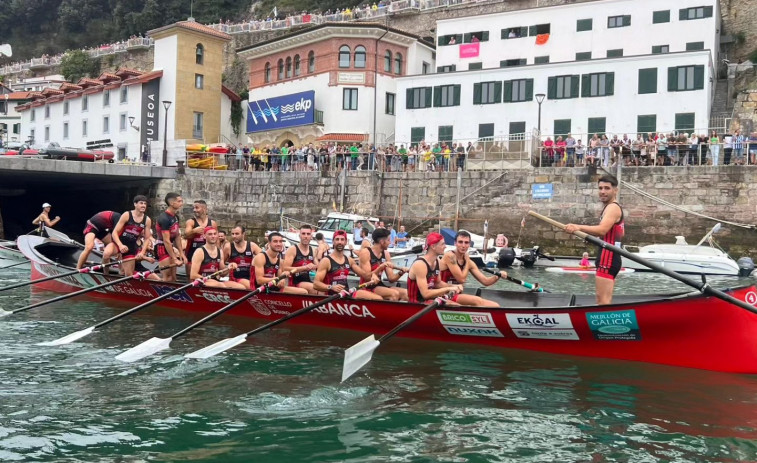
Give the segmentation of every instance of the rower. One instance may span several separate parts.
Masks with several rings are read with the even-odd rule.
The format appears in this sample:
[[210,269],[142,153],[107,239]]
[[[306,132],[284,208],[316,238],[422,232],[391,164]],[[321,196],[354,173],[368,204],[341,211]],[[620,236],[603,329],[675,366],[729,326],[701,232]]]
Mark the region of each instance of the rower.
[[225,246],[227,242],[227,238],[226,233],[225,231],[219,229],[218,232],[218,245],[221,249],[225,249]]
[[319,232],[315,234],[315,238],[317,246],[315,257],[315,264],[318,265],[321,260],[327,255],[329,250],[329,245],[325,241],[323,234]]
[[167,206],[166,210],[159,215],[156,225],[157,236],[156,243],[156,252],[158,260],[162,267],[166,267],[173,263],[175,265],[162,271],[164,281],[176,281],[176,266],[181,266],[187,262],[183,253],[183,249],[180,231],[179,221],[177,214],[183,205],[183,199],[178,193],[172,192],[168,192],[164,199]]
[[96,240],[100,240],[105,246],[103,253],[103,263],[107,262],[114,251],[113,247],[109,246],[111,242],[111,234],[121,215],[113,211],[103,211],[96,214],[89,219],[83,232],[84,238],[84,248],[79,257],[76,268],[81,269],[84,265],[93,249],[95,248]]
[[[268,283],[279,276],[284,276],[288,277],[289,273],[283,271],[281,254],[284,246],[284,236],[277,232],[272,232],[267,235],[268,244],[264,251],[255,256],[253,262],[254,274],[251,283],[252,287],[257,287]],[[294,294],[308,294],[308,290],[303,288],[287,286],[287,280],[283,279],[271,290]]]
[[[147,208],[147,198],[142,195],[136,195],[133,201],[134,209],[121,215],[114,228],[112,235],[113,244],[124,260],[133,258],[137,259],[121,263],[124,276],[129,276],[133,275],[136,263],[136,260],[147,260],[154,263],[154,259],[146,256],[149,247],[152,223],[150,218],[146,216],[145,212]],[[142,241],[141,250],[138,244],[138,241]]]
[[223,252],[229,263],[235,263],[237,268],[233,271],[232,276],[234,280],[243,285],[246,289],[250,289],[251,273],[251,268],[254,256],[262,252],[261,248],[255,243],[246,240],[245,233],[245,228],[241,225],[236,225],[231,231],[231,242],[228,242],[224,245]]
[[312,226],[305,224],[300,227],[299,234],[299,242],[289,248],[284,254],[283,271],[293,273],[289,278],[289,286],[302,288],[306,289],[309,294],[316,294],[309,272],[316,269],[315,258],[315,254],[310,245],[312,233]]
[[207,210],[207,203],[202,199],[193,201],[193,212],[194,216],[186,221],[185,226],[185,231],[184,235],[187,242],[185,249],[187,266],[186,271],[189,275],[191,261],[195,250],[203,246],[205,242],[204,234],[206,227],[212,226],[217,229],[218,226],[216,222],[208,217]]
[[409,302],[416,303],[426,303],[451,292],[455,293],[454,297],[447,301],[445,305],[459,305],[455,303],[463,290],[463,286],[459,284],[450,285],[439,278],[438,259],[444,252],[445,246],[443,235],[433,232],[427,236],[424,248],[427,252],[412,264],[408,276],[407,287]]
[[[217,246],[218,242],[218,232],[216,228],[212,226],[207,226],[203,234],[205,240],[204,245],[197,249],[201,252],[195,252],[192,257],[189,276],[191,280],[207,277],[226,267],[222,250]],[[245,289],[244,285],[238,282],[232,281],[227,281],[223,282],[217,279],[219,277],[215,276],[204,281],[202,284],[208,287],[222,287],[238,289]],[[233,262],[228,265],[230,271],[234,271],[238,267]]]
[[[470,273],[484,286],[490,286],[497,282],[501,278],[507,278],[507,272],[501,270],[497,275],[488,276],[484,275],[470,258],[468,253],[471,243],[471,235],[466,231],[459,231],[455,237],[455,249],[445,253],[439,263],[440,274],[439,278],[444,282],[452,285],[464,283]],[[495,301],[487,300],[477,296],[466,294],[459,294],[456,300],[459,304],[468,306],[495,307],[500,306]]]
[[[347,243],[347,233],[343,230],[336,230],[333,236],[333,251],[318,263],[318,268],[314,282],[314,286],[317,291],[332,294],[338,293],[349,288],[347,277],[351,269],[361,278],[375,282],[379,282],[379,278],[372,272],[364,272],[362,268],[355,263],[354,259],[345,255],[344,250]],[[363,290],[357,290],[352,297],[374,300],[382,300],[382,297],[369,291]]]
[[[397,273],[393,272],[394,267],[391,262],[389,254],[387,250],[390,243],[390,231],[386,229],[378,228],[372,232],[372,244],[361,249],[358,254],[358,258],[363,272],[368,272],[374,274],[380,279],[383,272],[390,283],[394,283],[398,281],[402,275],[410,269],[404,268],[400,268]],[[368,290],[382,297],[383,299],[391,301],[408,301],[407,291],[403,288],[391,287],[380,281],[376,286]],[[364,283],[367,279],[361,278],[360,283]]]
[[42,211],[32,222],[32,224],[38,226],[37,233],[42,236],[44,230],[43,227],[44,226],[51,228],[57,224],[60,220],[60,216],[56,216],[52,221],[49,217],[49,214],[52,207],[50,203],[45,202],[42,206]]

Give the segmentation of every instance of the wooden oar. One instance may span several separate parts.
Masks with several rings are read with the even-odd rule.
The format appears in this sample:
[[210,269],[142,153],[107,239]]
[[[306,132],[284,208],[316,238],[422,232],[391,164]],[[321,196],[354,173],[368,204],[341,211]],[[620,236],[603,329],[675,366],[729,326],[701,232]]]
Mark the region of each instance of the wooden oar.
[[54,298],[29,305],[10,311],[6,311],[0,308],[0,317],[4,317],[7,316],[39,307],[52,303],[57,302],[90,292],[111,286],[132,279],[141,279],[146,278],[153,272],[147,271],[142,273],[136,273],[130,276],[125,277],[74,292],[59,296]]
[[130,309],[106,320],[98,323],[83,330],[75,332],[53,341],[40,343],[36,344],[43,346],[57,346],[71,343],[88,335],[100,328],[143,309],[154,304],[170,297],[180,292],[189,288],[198,286],[209,279],[215,276],[228,271],[228,267],[205,277],[199,278],[187,284],[177,288],[162,295]]
[[[527,282],[511,277],[508,275],[505,279],[508,281],[512,282],[527,288],[535,292],[551,292],[544,289],[537,283],[531,283]],[[488,273],[499,276],[499,272],[496,272],[488,268],[484,268],[483,270]]]
[[[664,274],[698,290],[703,294],[715,297],[735,305],[748,311],[757,314],[757,308],[726,293],[711,287],[708,283],[691,279],[686,277],[619,247],[615,246],[587,233],[580,231],[574,231],[574,235],[590,243],[618,254],[643,265],[657,272]],[[529,210],[528,214],[563,230],[565,229],[566,225],[545,216]]]
[[361,341],[346,349],[341,382],[343,382],[371,361],[374,351],[384,342],[391,338],[401,330],[408,326],[435,308],[445,304],[447,300],[451,297],[451,293],[442,297],[438,297],[431,303],[410,317],[376,340],[373,334],[369,336]]
[[349,290],[344,290],[338,293],[328,297],[312,305],[305,307],[250,331],[241,335],[231,338],[225,339],[185,355],[185,357],[190,358],[205,359],[216,355],[245,342],[247,338],[253,335],[266,330],[291,319],[309,312],[317,308],[339,299],[350,296],[360,289],[375,284],[372,282],[367,282]]
[[110,266],[115,265],[134,260],[137,258],[135,257],[127,259],[121,260],[104,264],[100,264],[75,270],[57,275],[50,276],[35,280],[20,283],[0,288],[0,292],[25,286],[56,279],[77,274],[95,272]]
[[27,259],[26,261],[22,261],[14,264],[3,267],[0,267],[0,270],[2,270],[15,267],[18,266],[31,263]]
[[127,350],[115,357],[118,360],[126,362],[134,362],[148,356],[169,348],[171,341],[186,334],[196,328],[217,317],[270,287],[276,285],[283,279],[288,278],[288,275],[278,277],[248,293],[198,321],[167,338],[162,338],[154,337],[138,345]]

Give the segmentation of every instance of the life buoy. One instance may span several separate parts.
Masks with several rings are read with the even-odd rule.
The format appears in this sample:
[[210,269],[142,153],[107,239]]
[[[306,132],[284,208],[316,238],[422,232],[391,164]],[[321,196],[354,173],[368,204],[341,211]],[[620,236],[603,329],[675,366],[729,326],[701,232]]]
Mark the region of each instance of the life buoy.
[[496,238],[495,245],[497,247],[507,247],[508,245],[508,238],[503,234],[498,234]]

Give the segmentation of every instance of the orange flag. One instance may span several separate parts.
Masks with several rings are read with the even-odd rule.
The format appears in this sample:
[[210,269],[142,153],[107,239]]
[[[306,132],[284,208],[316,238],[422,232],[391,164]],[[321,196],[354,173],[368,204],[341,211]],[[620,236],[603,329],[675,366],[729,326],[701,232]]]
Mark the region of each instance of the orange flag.
[[548,40],[551,34],[547,33],[545,34],[538,34],[536,37],[536,41],[534,42],[538,45],[542,45],[545,44]]

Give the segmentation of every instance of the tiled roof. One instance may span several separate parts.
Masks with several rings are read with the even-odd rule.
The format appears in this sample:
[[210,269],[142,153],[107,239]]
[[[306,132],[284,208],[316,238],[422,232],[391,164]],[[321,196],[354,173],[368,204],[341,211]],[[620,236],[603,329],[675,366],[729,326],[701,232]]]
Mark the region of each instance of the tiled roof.
[[364,134],[337,133],[329,133],[315,139],[318,141],[324,141],[347,142],[364,142],[368,140],[368,135]]
[[30,92],[26,91],[22,92],[12,92],[8,94],[3,94],[0,98],[1,99],[6,99],[6,95],[7,96],[7,100],[19,101],[20,100],[26,100],[31,99],[31,97]]
[[162,77],[164,71],[160,70],[156,70],[158,71],[153,71],[145,73],[135,76],[129,78],[123,81],[123,85],[129,85],[145,83],[158,78]]
[[224,85],[222,85],[222,92],[229,97],[232,101],[237,102],[243,101],[242,100],[242,98],[230,89]]
[[182,21],[149,31],[147,36],[151,36],[157,33],[163,32],[175,27],[202,33],[218,38],[229,41],[231,40],[231,36],[223,32],[214,29],[208,26],[198,23],[193,20],[189,20],[185,21]]

